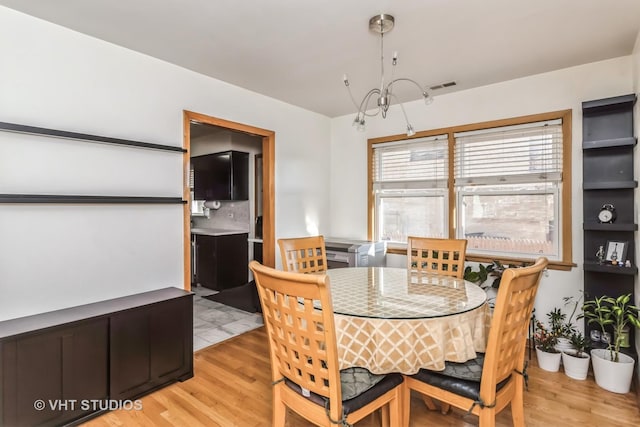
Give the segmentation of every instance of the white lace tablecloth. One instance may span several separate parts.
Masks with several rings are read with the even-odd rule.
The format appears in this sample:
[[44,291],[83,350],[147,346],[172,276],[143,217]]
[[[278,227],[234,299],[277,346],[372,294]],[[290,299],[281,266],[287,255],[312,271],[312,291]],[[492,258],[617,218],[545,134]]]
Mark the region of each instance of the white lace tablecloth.
[[463,362],[476,357],[476,353],[485,351],[491,316],[485,292],[475,284],[451,277],[430,274],[412,275],[406,269],[371,267],[335,269],[328,271],[335,316],[335,322],[340,368],[363,367],[377,374],[396,372],[413,375],[420,369],[443,370],[445,361]]

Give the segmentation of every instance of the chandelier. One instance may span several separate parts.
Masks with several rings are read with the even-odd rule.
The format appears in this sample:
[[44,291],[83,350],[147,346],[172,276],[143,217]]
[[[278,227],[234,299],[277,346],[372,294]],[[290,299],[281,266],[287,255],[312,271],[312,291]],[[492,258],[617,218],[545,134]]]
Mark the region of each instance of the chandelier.
[[[431,103],[433,99],[423,87],[414,80],[407,78],[394,78],[395,67],[398,61],[398,57],[397,52],[394,52],[392,60],[392,71],[391,80],[385,84],[384,65],[384,34],[389,32],[393,29],[395,21],[394,17],[388,14],[381,14],[372,17],[369,21],[369,28],[372,32],[380,34],[380,52],[381,70],[380,87],[373,88],[367,93],[358,105],[351,91],[349,80],[346,74],[343,77],[343,81],[358,112],[352,124],[359,130],[364,131],[365,127],[365,117],[373,117],[381,114],[384,119],[393,100],[398,102],[405,119],[407,127],[407,136],[411,136],[415,134],[415,130],[409,122],[406,112],[402,103],[399,102],[393,91],[394,84],[398,82],[408,82],[414,84],[419,90],[427,105]],[[378,108],[373,112],[367,112],[371,100],[375,100]]]

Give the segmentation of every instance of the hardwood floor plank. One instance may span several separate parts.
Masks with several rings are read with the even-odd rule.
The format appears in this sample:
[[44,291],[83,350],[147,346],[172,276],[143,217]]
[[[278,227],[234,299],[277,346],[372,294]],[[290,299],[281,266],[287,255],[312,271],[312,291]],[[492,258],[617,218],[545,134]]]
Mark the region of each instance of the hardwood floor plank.
[[[263,327],[198,351],[194,356],[195,378],[171,385],[142,398],[143,409],[139,411],[114,411],[84,423],[89,427],[160,426],[264,427],[271,425],[271,378],[267,338]],[[609,392],[598,387],[590,375],[586,381],[571,380],[562,372],[552,373],[539,369],[534,358],[529,365],[529,388],[525,395],[525,417],[527,427],[574,427],[578,425],[591,425],[625,427],[638,427],[640,423],[640,410],[633,392],[622,395]],[[416,393],[411,396],[411,417],[410,426],[469,427],[478,425],[477,418],[457,409],[444,416],[438,411],[429,411]],[[307,427],[310,423],[289,411],[287,418],[287,427]],[[511,414],[509,408],[497,416],[496,427],[512,427]],[[380,418],[374,414],[357,423],[356,427],[379,427]]]

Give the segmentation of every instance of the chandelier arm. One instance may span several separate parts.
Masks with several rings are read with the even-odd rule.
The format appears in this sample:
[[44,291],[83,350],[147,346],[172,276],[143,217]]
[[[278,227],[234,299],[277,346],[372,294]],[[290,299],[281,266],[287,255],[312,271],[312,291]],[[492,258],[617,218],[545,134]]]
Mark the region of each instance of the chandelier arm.
[[374,88],[369,91],[365,96],[360,104],[358,112],[361,113],[366,116],[372,117],[377,115],[380,111],[380,107],[378,107],[378,111],[375,112],[377,113],[372,114],[368,114],[366,113],[367,109],[368,108],[366,108],[372,96],[375,94],[379,95],[380,93],[380,89],[376,88]]
[[344,85],[346,86],[350,97],[355,108],[359,108],[358,104],[353,95],[349,85],[347,84]]
[[400,107],[406,122],[407,126],[411,126],[409,122],[408,117],[406,113],[405,109],[402,103],[398,100],[397,96],[393,95],[390,95],[398,104]]
[[425,97],[429,96],[426,90],[418,83],[414,80],[407,78],[398,78],[389,82],[387,86],[387,90],[390,90],[391,88],[396,82],[405,81],[412,83],[419,89],[424,97]]

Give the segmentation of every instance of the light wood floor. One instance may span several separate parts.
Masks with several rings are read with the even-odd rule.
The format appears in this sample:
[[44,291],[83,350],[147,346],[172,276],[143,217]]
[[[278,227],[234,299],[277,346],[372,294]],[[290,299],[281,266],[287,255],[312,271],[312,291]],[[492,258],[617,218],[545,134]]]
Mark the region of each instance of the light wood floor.
[[[265,331],[263,327],[199,351],[195,355],[195,376],[190,380],[172,385],[142,398],[143,410],[116,411],[105,414],[84,424],[91,427],[114,426],[219,426],[223,427],[240,426],[269,426],[271,422],[270,366]],[[561,372],[551,373],[539,369],[533,359],[529,368],[529,390],[525,394],[525,414],[527,427],[597,426],[640,427],[640,413],[634,392],[623,395],[615,394],[599,388],[590,376],[586,381],[571,380]],[[411,406],[411,426],[448,426],[463,427],[477,425],[477,418],[457,411],[445,416],[436,411],[428,411],[418,396],[413,396]],[[309,426],[307,422],[291,412],[287,419],[289,427]],[[497,426],[511,426],[510,412],[508,408],[498,416]],[[357,427],[380,426],[377,414],[358,422]]]

